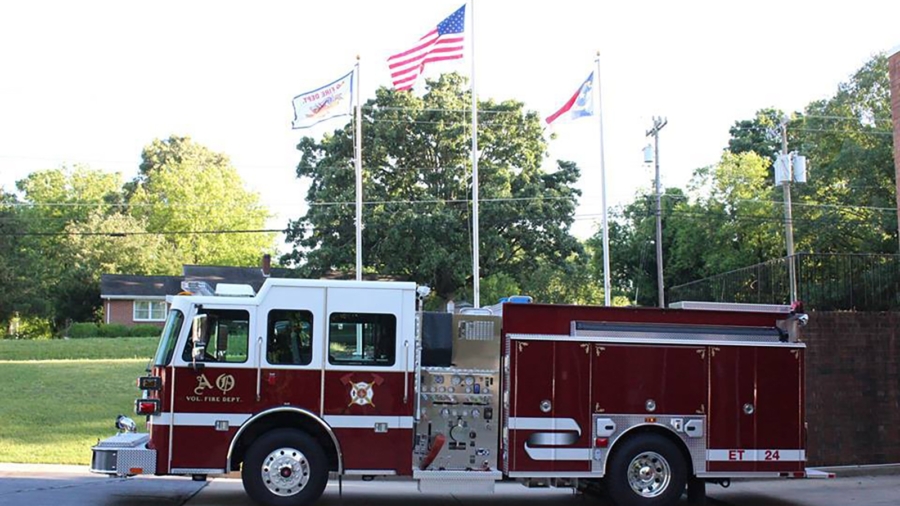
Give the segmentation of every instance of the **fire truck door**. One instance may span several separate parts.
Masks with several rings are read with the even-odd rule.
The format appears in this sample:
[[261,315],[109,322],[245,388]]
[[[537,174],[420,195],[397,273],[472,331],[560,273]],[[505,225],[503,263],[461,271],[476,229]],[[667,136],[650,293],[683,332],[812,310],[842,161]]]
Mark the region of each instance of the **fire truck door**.
[[[204,317],[191,327],[187,340],[176,352],[173,362],[174,370],[173,409],[166,415],[171,424],[171,473],[176,474],[210,474],[224,470],[230,441],[240,426],[255,409],[257,377],[256,360],[257,348],[253,330],[255,325],[255,307],[219,306],[209,304],[203,306],[197,313]],[[195,341],[192,336],[196,331],[201,336]]]
[[343,449],[344,469],[350,472],[376,471],[367,474],[412,474],[413,411],[414,403],[415,293],[397,290],[381,289],[329,288],[326,300],[323,415],[334,431]]
[[287,405],[300,408],[317,414],[321,414],[321,383],[324,358],[325,326],[325,289],[320,287],[277,286],[272,288],[258,310],[262,351],[259,361],[261,365],[260,378],[261,410]]
[[710,406],[708,428],[708,471],[713,472],[751,472],[756,470],[756,437],[757,415],[756,382],[756,349],[752,347],[728,346],[710,346],[710,375],[709,384]]

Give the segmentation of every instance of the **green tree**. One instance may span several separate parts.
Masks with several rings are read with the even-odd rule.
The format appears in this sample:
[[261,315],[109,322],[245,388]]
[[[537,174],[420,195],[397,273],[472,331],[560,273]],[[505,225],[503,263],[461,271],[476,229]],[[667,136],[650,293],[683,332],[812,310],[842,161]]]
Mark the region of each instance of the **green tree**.
[[797,205],[794,210],[797,250],[816,252],[864,252],[893,253],[897,251],[896,189],[891,128],[890,87],[887,57],[878,54],[839,86],[834,97],[812,102],[806,107],[800,131],[799,151],[809,159],[809,183],[794,186]]
[[143,150],[139,175],[125,187],[131,215],[145,223],[147,231],[163,234],[174,250],[182,263],[242,266],[257,264],[261,255],[274,249],[274,233],[227,233],[231,231],[263,230],[270,212],[261,205],[258,194],[246,190],[240,177],[225,155],[213,152],[185,137],[172,137],[165,140],[155,140]]
[[[363,263],[370,272],[400,276],[428,285],[444,300],[465,297],[471,288],[471,144],[470,97],[462,77],[449,73],[429,83],[424,97],[380,88],[363,109],[364,230]],[[579,191],[572,187],[580,174],[575,163],[559,161],[551,172],[541,169],[547,150],[538,114],[525,111],[520,102],[487,100],[479,103],[480,266],[483,279],[496,281],[501,286],[527,287],[529,277],[541,268],[564,268],[571,256],[582,254],[582,246],[570,233]],[[309,275],[317,276],[334,269],[351,271],[355,265],[354,188],[352,125],[348,125],[319,141],[304,137],[297,146],[302,155],[296,176],[310,179],[307,214],[289,224],[288,239],[295,247],[283,260],[303,265]]]
[[70,237],[66,230],[72,225],[86,222],[93,213],[110,212],[111,206],[121,202],[121,176],[81,166],[36,171],[16,183],[23,197],[16,212],[20,233],[16,240],[19,254],[18,267],[22,277],[28,280],[28,300],[23,309],[29,315],[49,319],[57,330],[68,320],[90,319],[93,315],[93,308],[99,305],[99,296],[85,299],[86,295],[99,294],[99,288],[87,283],[83,272],[75,268],[75,259],[69,246]]

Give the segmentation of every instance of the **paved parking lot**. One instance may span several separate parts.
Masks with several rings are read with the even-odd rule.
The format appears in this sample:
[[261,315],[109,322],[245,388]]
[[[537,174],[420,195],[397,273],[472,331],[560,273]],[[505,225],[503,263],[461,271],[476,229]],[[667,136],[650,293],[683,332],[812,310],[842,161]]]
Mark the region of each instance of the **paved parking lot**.
[[[240,481],[235,479],[212,479],[207,482],[194,482],[187,478],[151,477],[116,479],[93,475],[76,469],[65,472],[51,472],[28,470],[4,470],[0,467],[0,505],[63,506],[99,505],[104,506],[248,506],[253,504],[244,493]],[[715,485],[708,485],[708,504],[715,506],[895,506],[900,503],[900,475],[847,477],[824,480],[745,481],[733,483],[727,490]],[[463,490],[454,495],[420,494],[415,483],[408,481],[376,481],[344,480],[343,497],[339,496],[337,482],[332,480],[319,503],[324,506],[364,506],[412,505],[447,506],[454,505],[489,506],[589,505],[606,506],[607,502],[599,498],[574,494],[568,489],[529,489],[516,482],[499,483],[495,495],[465,495]]]

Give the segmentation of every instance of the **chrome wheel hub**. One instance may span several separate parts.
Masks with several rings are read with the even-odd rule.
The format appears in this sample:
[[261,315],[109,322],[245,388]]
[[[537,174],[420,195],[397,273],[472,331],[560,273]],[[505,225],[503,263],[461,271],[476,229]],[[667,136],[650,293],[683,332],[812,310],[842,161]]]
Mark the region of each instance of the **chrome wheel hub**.
[[279,496],[291,496],[300,492],[308,483],[310,475],[310,468],[308,460],[302,452],[293,448],[281,448],[273,451],[265,458],[261,470],[263,482],[269,491]]
[[629,465],[627,473],[628,482],[633,491],[642,497],[649,498],[657,497],[666,491],[671,481],[672,474],[670,465],[665,458],[656,452],[648,451],[636,456]]

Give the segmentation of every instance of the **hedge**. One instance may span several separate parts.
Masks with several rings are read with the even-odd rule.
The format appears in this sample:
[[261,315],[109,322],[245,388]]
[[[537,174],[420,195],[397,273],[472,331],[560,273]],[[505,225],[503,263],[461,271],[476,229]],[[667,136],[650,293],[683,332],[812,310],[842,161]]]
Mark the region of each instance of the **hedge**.
[[67,337],[72,338],[106,337],[106,338],[129,337],[154,337],[159,336],[162,328],[152,325],[142,325],[128,326],[120,324],[73,323],[70,327],[67,333]]

